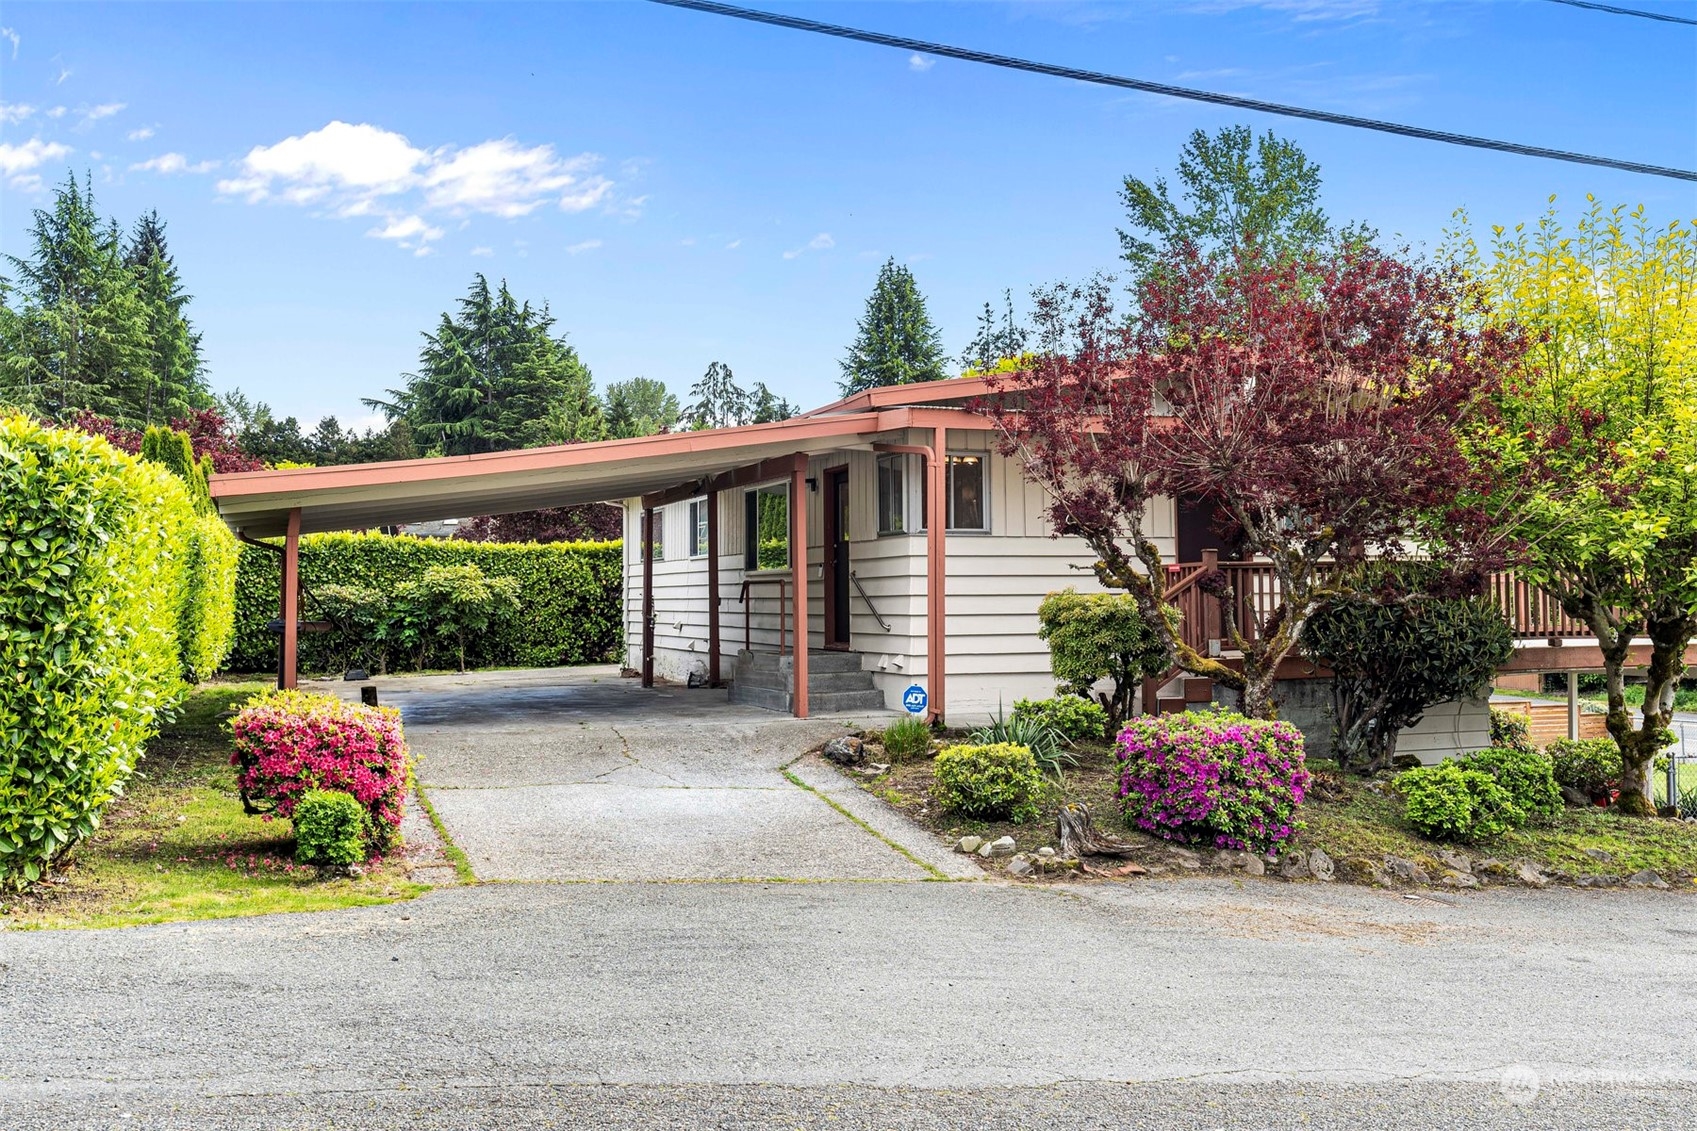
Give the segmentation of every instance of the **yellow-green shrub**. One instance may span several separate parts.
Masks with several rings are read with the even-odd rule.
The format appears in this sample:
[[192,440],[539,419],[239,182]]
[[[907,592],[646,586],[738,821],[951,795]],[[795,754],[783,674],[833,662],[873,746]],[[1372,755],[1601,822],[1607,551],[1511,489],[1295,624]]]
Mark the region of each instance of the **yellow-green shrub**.
[[1032,752],[1028,747],[1007,743],[984,745],[952,745],[939,752],[934,763],[933,797],[944,810],[968,816],[989,819],[1006,818],[1020,824],[1038,815],[1037,798],[1043,789],[1043,780]]
[[42,426],[20,415],[0,416],[0,881],[32,882],[55,856],[94,831],[107,804],[119,794],[159,721],[185,692],[177,645],[195,507],[183,484],[163,468],[120,452],[102,439]]

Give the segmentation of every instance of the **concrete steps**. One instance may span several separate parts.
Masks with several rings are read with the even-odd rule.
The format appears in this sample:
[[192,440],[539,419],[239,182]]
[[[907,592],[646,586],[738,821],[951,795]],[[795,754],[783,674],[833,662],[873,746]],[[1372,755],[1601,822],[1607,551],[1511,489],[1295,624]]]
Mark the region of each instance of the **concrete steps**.
[[[810,651],[808,658],[808,697],[810,714],[825,714],[884,709],[884,694],[876,688],[871,672],[863,670],[859,653],[839,651]],[[744,651],[738,653],[728,697],[730,702],[786,713],[793,711],[794,656]]]

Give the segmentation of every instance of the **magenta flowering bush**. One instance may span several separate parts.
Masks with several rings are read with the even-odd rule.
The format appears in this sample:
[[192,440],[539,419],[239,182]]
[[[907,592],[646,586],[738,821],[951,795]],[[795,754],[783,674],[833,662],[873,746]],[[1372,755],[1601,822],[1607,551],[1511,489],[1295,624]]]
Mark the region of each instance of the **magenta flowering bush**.
[[1295,836],[1302,826],[1295,816],[1309,783],[1301,733],[1290,723],[1252,719],[1230,712],[1212,711],[1134,718],[1119,734],[1115,750],[1122,767],[1120,797],[1127,821],[1138,828],[1165,839],[1266,852]]
[[235,746],[230,763],[237,768],[238,787],[248,813],[291,818],[302,795],[315,790],[341,791],[354,796],[369,817],[372,846],[381,852],[397,840],[412,770],[397,709],[346,703],[329,695],[282,690],[253,701],[232,720]]

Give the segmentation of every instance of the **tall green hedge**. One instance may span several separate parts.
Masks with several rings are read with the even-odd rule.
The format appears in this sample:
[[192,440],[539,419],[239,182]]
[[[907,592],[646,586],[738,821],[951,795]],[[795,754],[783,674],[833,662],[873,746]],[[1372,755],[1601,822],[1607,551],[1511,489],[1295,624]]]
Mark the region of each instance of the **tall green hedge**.
[[[513,577],[519,584],[519,613],[467,645],[467,666],[550,666],[602,662],[614,657],[622,643],[623,558],[620,543],[503,544],[363,534],[319,534],[301,538],[300,567],[303,591],[337,586],[357,586],[387,593],[400,583],[417,579],[429,566],[475,564],[489,577]],[[246,544],[241,549],[237,586],[236,644],[228,665],[234,672],[275,670],[278,638],[266,627],[279,611],[279,554]],[[302,672],[331,671],[359,650],[334,634],[301,634],[299,664]],[[432,645],[424,661],[429,668],[455,668],[459,664],[453,641],[449,638]],[[303,621],[320,618],[312,600],[303,592],[300,613]]]
[[162,717],[185,693],[178,647],[196,508],[186,487],[164,468],[123,453],[97,437],[45,427],[20,415],[0,416],[0,882],[33,882],[52,858],[94,831],[107,804],[119,794]]
[[198,515],[185,535],[182,547],[187,559],[179,614],[178,647],[184,678],[196,683],[215,672],[227,657],[234,642],[236,570],[240,544],[225,524],[218,519],[209,493],[210,455],[196,463],[189,435],[162,425],[146,429],[140,451],[142,459],[164,467],[182,482]]

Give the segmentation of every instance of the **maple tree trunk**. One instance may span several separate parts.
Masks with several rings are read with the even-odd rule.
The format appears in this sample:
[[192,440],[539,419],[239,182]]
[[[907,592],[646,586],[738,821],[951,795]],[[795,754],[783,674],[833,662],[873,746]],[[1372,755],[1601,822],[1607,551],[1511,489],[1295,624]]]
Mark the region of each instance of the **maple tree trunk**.
[[1618,805],[1623,813],[1636,816],[1655,815],[1650,799],[1649,778],[1656,756],[1671,742],[1671,694],[1684,670],[1684,653],[1691,640],[1697,618],[1677,617],[1652,621],[1649,629],[1652,642],[1651,658],[1647,669],[1644,700],[1636,727],[1624,698],[1624,673],[1617,668],[1609,673],[1609,707],[1607,727],[1621,751],[1622,763]]

